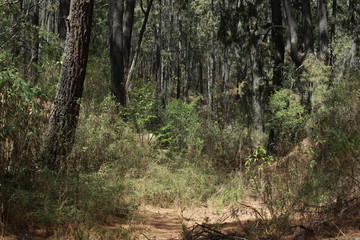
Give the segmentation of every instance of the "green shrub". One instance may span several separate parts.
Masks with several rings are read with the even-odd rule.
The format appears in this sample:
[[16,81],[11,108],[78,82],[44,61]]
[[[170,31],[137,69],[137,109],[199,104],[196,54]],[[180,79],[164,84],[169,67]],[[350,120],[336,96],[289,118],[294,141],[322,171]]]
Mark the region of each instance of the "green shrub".
[[0,71],[0,149],[0,177],[6,173],[14,175],[23,168],[32,167],[32,161],[39,152],[41,144],[41,138],[40,134],[43,126],[40,112],[42,108],[42,103],[45,99],[40,89],[35,87],[31,87],[20,75],[15,69],[11,69]]
[[202,148],[202,141],[199,137],[200,120],[195,110],[195,103],[185,103],[179,100],[173,100],[167,107],[164,114],[163,120],[164,124],[160,129],[157,137],[159,142],[162,146],[166,148],[170,148],[174,150],[191,152],[195,154],[199,153]]
[[130,128],[129,124],[125,123],[117,112],[117,106],[112,97],[107,97],[102,103],[98,104],[94,103],[81,113],[76,135],[76,140],[72,156],[74,166],[86,172],[90,172],[97,171],[104,163],[116,165],[119,172],[124,172],[130,169],[137,169],[139,172],[146,167],[149,154],[148,150],[144,144],[140,144],[137,134]]
[[274,133],[276,148],[277,152],[283,154],[283,152],[287,153],[298,140],[303,129],[307,116],[305,112],[304,106],[300,104],[300,98],[294,93],[290,90],[286,89],[282,89],[277,91],[270,97],[269,104],[270,116],[267,125]]

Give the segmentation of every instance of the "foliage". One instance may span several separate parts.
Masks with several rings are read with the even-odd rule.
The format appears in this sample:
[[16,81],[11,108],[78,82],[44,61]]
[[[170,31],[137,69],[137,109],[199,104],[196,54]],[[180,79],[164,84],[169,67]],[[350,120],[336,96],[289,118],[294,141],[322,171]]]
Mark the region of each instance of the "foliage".
[[159,116],[160,106],[159,101],[155,98],[154,93],[152,89],[150,84],[145,84],[141,85],[135,86],[130,93],[129,102],[128,106],[124,110],[123,114],[126,120],[127,120],[133,124],[137,132],[140,133],[144,131],[148,131],[153,132],[159,127]]
[[171,205],[184,206],[188,206],[195,203],[200,203],[205,201],[211,197],[216,191],[218,184],[218,177],[214,170],[208,167],[200,167],[186,161],[174,165],[168,164],[160,165],[156,163],[150,163],[145,174],[142,178],[136,179],[134,183],[136,195],[136,199],[141,199],[146,203],[150,203],[155,205],[159,205],[163,207]]
[[286,89],[281,90],[277,91],[271,96],[269,103],[269,109],[271,114],[268,126],[279,131],[281,137],[285,140],[289,140],[288,137],[296,137],[297,133],[301,130],[304,124],[306,115],[305,116],[304,107],[300,103],[299,97],[291,91]]
[[112,97],[108,96],[103,102],[99,104],[93,103],[81,114],[77,135],[72,158],[73,160],[69,167],[79,168],[86,172],[98,171],[104,163],[113,164],[121,173],[133,168],[141,171],[147,164],[147,158],[149,154],[146,147],[142,144],[134,131],[130,128],[128,124],[124,122],[116,112],[118,107]]
[[40,112],[42,108],[42,101],[45,99],[40,89],[36,87],[31,87],[20,75],[16,70],[10,68],[0,72],[0,102],[1,106],[0,115],[0,131],[1,153],[1,162],[2,166],[0,170],[2,175],[8,172],[14,174],[21,169],[30,166],[26,159],[31,156],[35,156],[38,152],[39,148],[41,125],[42,118],[41,117]]
[[196,153],[201,151],[202,143],[201,139],[198,136],[199,126],[199,117],[195,111],[195,104],[193,103],[188,104],[183,102],[179,100],[173,100],[168,106],[165,111],[163,119],[164,125],[160,128],[159,133],[157,137],[160,144],[164,147],[166,147],[179,150],[180,152],[185,150]]

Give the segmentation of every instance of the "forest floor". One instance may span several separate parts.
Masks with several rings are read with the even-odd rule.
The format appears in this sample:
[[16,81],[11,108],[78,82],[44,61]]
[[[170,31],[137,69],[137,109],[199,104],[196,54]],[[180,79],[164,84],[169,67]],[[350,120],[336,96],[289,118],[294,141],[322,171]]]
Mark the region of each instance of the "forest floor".
[[[266,211],[260,210],[265,208],[259,202],[250,200],[245,202],[240,207],[228,207],[222,208],[209,205],[204,205],[200,207],[192,207],[186,208],[172,207],[166,208],[147,205],[140,206],[137,212],[131,220],[126,222],[120,217],[109,217],[105,223],[96,227],[109,232],[115,232],[121,229],[125,229],[129,233],[129,240],[173,240],[182,239],[183,234],[196,226],[209,226],[213,229],[220,231],[224,234],[234,233],[237,236],[243,236],[246,226],[257,224],[260,222],[255,215],[262,214],[266,215]],[[327,238],[320,236],[316,238],[295,238],[302,231],[299,229],[290,236],[284,236],[280,238],[283,240],[291,240],[295,239],[310,240],[337,240],[360,240],[360,232],[357,230],[340,231],[337,237]],[[51,235],[50,237],[42,235],[40,230],[40,233],[31,235],[19,236],[14,235],[5,237],[0,236],[0,240],[47,240],[60,239]],[[119,239],[110,237],[104,238],[88,237],[88,239]],[[78,239],[70,235],[64,239]]]

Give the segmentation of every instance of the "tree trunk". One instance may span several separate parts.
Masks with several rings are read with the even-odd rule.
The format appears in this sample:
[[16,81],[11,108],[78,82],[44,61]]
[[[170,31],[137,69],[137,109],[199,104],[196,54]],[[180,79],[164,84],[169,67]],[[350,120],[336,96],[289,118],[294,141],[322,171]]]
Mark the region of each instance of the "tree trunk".
[[285,31],[281,28],[279,27],[283,25],[282,19],[281,0],[271,0],[272,20],[273,29],[272,30],[272,36],[271,40],[274,47],[274,57],[273,55],[274,62],[273,87],[278,88],[282,85],[283,73],[284,56],[285,50],[285,45],[283,35],[283,31]]
[[223,107],[225,115],[225,117],[226,123],[229,119],[229,73],[228,54],[228,48],[225,46],[224,45],[223,54],[222,74],[222,87],[223,103]]
[[59,81],[59,85],[53,108],[51,112],[50,120],[45,145],[45,152],[49,168],[55,170],[59,170],[63,160],[69,155],[73,145],[76,127],[79,113],[80,105],[79,101],[82,96],[84,82],[85,78],[88,55],[93,8],[94,6],[94,0],[72,0],[69,18],[69,27],[67,35],[63,59],[63,64]]
[[186,41],[185,54],[185,61],[186,59],[185,66],[185,71],[183,89],[183,101],[185,102],[189,102],[189,93],[190,81],[190,77],[191,55],[191,50],[190,39],[187,39]]
[[320,19],[319,24],[320,40],[319,44],[320,52],[320,58],[324,63],[328,64],[329,56],[329,39],[328,20],[328,15],[326,1],[324,0],[319,0],[318,3],[319,21]]
[[110,53],[111,71],[111,75],[112,91],[115,98],[117,102],[124,106],[126,105],[126,96],[124,78],[124,65],[123,42],[123,20],[124,4],[124,0],[110,0],[109,7],[109,12],[110,34]]
[[303,62],[304,58],[305,57],[301,55],[298,50],[298,33],[297,24],[296,24],[292,8],[289,2],[289,0],[283,0],[283,3],[285,11],[288,29],[289,33],[290,41],[290,56],[295,64],[297,65],[295,66],[300,66]]
[[350,69],[353,69],[358,68],[359,64],[358,53],[359,53],[360,37],[359,38],[360,30],[360,5],[358,2],[356,5],[355,3],[354,15],[355,23],[355,27],[353,31],[353,40],[350,53]]
[[59,13],[59,17],[58,30],[60,42],[60,47],[62,51],[64,50],[65,40],[66,40],[67,26],[67,19],[69,15],[70,5],[70,0],[60,0],[59,3],[59,7],[58,9]]
[[178,43],[177,62],[177,93],[176,95],[177,99],[180,99],[181,95],[182,69],[182,44],[181,40],[182,34],[182,20],[181,11],[179,11],[178,16],[178,37],[179,35]]
[[310,0],[303,0],[302,2],[301,0],[302,6],[303,25],[304,33],[304,39],[305,49],[304,49],[306,54],[309,53],[313,53],[314,51],[314,38],[312,28],[313,28],[311,12],[311,5]]
[[135,0],[125,0],[124,10],[123,21],[123,42],[124,66],[125,70],[124,68],[125,75],[127,75],[129,70],[131,49],[131,41],[133,26],[134,13],[135,5]]
[[32,25],[31,40],[32,38],[31,45],[31,53],[29,65],[30,65],[29,69],[30,81],[33,85],[35,85],[37,81],[38,75],[38,70],[37,66],[39,59],[39,49],[40,43],[39,38],[39,29],[40,25],[39,18],[39,4],[38,0],[33,0],[32,3],[32,8],[30,16],[31,20],[30,21]]
[[210,49],[211,49],[209,54],[208,61],[208,87],[207,85],[208,91],[208,102],[209,110],[212,111],[213,109],[213,89],[215,70],[215,59],[214,40],[214,33],[211,29]]
[[337,0],[333,0],[332,5],[332,17],[330,27],[330,57],[329,62],[330,60],[330,65],[332,65],[333,66],[335,62],[334,49],[334,43],[336,26],[337,16]]
[[252,39],[251,42],[250,52],[252,65],[252,104],[254,120],[254,126],[257,131],[262,132],[264,131],[263,126],[263,110],[261,104],[261,91],[260,87],[261,83],[260,84],[261,76],[261,64],[258,55],[257,44],[256,39]]
[[[148,2],[146,11],[143,11],[144,15],[144,18],[142,26],[140,31],[138,40],[137,45],[133,59],[132,58],[130,69],[127,75],[126,84],[126,89],[127,93],[130,89],[131,87],[131,80],[132,74],[135,68],[136,63],[139,56],[140,51],[143,38],[146,28],[150,12],[153,2],[153,0],[149,0]],[[140,0],[141,3],[142,0]]]

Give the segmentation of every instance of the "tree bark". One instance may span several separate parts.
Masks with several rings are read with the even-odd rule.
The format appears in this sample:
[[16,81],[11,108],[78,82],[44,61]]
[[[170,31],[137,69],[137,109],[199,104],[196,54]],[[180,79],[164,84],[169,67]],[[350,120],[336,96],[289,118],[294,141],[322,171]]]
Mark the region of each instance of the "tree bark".
[[67,19],[69,15],[70,5],[70,0],[60,0],[59,3],[59,9],[58,7],[59,15],[58,30],[60,42],[60,47],[62,51],[64,50],[65,40],[66,40],[67,26]]
[[223,107],[225,115],[225,117],[226,123],[229,119],[229,72],[228,53],[228,48],[225,46],[224,45],[223,54],[222,74],[222,87],[223,103]]
[[[138,40],[137,45],[133,59],[132,58],[130,69],[127,75],[126,82],[126,89],[127,93],[130,89],[131,87],[131,80],[132,74],[135,68],[140,52],[142,42],[143,38],[146,28],[150,12],[153,2],[153,0],[149,0],[148,2],[146,11],[143,11],[144,15],[144,18],[142,26],[140,31]],[[139,0],[141,1],[143,0]]]
[[289,0],[283,0],[283,3],[285,11],[287,24],[289,33],[290,41],[290,56],[295,64],[295,65],[299,67],[303,62],[305,55],[301,55],[298,50],[298,33],[297,24],[296,24],[292,8],[290,4]]
[[124,10],[123,21],[123,36],[124,64],[125,70],[124,68],[125,75],[127,75],[129,70],[131,49],[131,42],[133,26],[134,13],[135,5],[135,0],[125,0]]
[[45,153],[47,158],[48,168],[55,170],[59,170],[62,162],[69,154],[72,148],[76,129],[80,106],[79,100],[82,96],[84,82],[85,78],[89,47],[92,17],[94,4],[94,0],[72,0],[69,18],[69,27],[67,31],[67,35],[63,59],[63,64],[59,81],[59,85],[50,118],[45,145]]
[[355,27],[353,31],[353,40],[350,53],[350,69],[354,69],[358,67],[359,65],[358,52],[359,54],[360,36],[359,38],[360,30],[360,4],[358,3],[356,4],[355,5],[354,14],[355,24],[356,22]]
[[210,49],[211,49],[209,54],[208,61],[208,82],[207,86],[208,90],[208,102],[209,110],[212,111],[213,109],[213,89],[215,70],[215,59],[214,40],[214,33],[211,29]]
[[303,0],[302,2],[301,0],[302,8],[303,23],[304,35],[305,53],[313,53],[314,51],[314,39],[313,32],[312,28],[313,28],[311,12],[311,5],[310,0]]
[[281,0],[271,0],[272,22],[273,27],[272,30],[272,36],[271,40],[274,47],[274,57],[273,55],[274,63],[273,85],[276,89],[282,85],[283,73],[284,56],[285,50],[285,45],[283,35],[284,30],[282,28],[276,27],[274,26],[282,26],[283,24],[282,19]]
[[109,12],[110,34],[110,53],[111,71],[111,75],[112,91],[115,98],[117,102],[124,106],[126,105],[126,95],[124,79],[124,63],[123,40],[123,20],[124,4],[124,0],[110,0],[109,5]]
[[260,87],[261,75],[262,70],[261,69],[261,63],[259,59],[258,54],[256,39],[252,39],[251,42],[250,51],[252,66],[252,102],[254,121],[254,126],[257,131],[262,132],[264,131],[263,126],[263,110],[261,104],[261,91]]
[[319,43],[320,53],[320,58],[324,63],[328,64],[329,58],[329,33],[328,26],[329,28],[328,19],[328,14],[326,2],[325,0],[319,0],[318,3],[318,9],[320,21],[319,20],[319,25],[320,39]]

